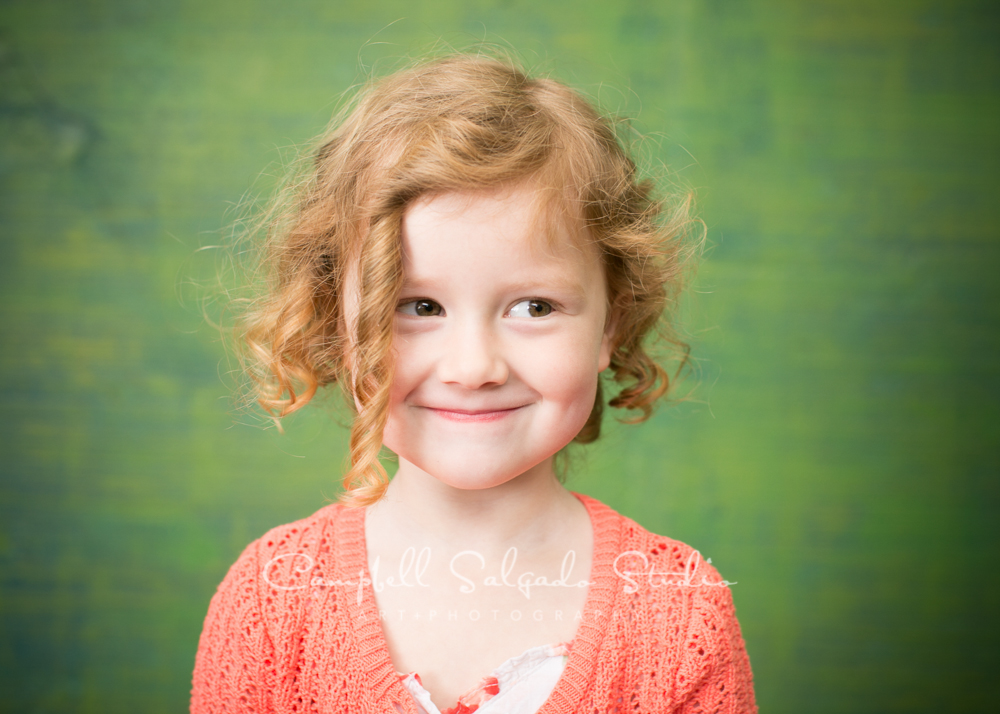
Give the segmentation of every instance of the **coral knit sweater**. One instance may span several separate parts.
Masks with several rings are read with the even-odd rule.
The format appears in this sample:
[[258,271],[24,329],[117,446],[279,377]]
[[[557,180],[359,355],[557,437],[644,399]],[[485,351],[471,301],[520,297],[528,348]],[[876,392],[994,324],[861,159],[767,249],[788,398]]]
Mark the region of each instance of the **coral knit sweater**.
[[[303,520],[273,529],[248,547],[231,568],[211,602],[198,648],[193,680],[191,712],[405,713],[416,714],[414,702],[396,675],[387,649],[368,572],[364,531],[364,511],[333,504]],[[587,599],[563,674],[538,714],[627,712],[756,713],[750,667],[730,594],[717,572],[687,545],[653,534],[596,500],[575,493],[589,511],[594,533],[594,555]],[[649,577],[649,572],[674,574]]]

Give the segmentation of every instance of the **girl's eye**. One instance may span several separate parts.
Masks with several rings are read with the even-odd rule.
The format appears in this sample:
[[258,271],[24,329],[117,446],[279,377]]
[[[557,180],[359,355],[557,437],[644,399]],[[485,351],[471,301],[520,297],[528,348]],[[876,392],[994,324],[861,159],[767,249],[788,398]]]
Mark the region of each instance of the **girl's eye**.
[[542,300],[533,299],[522,301],[514,305],[508,313],[510,317],[529,318],[543,317],[552,313],[553,309],[551,304]]
[[440,304],[428,299],[420,299],[407,302],[400,305],[397,309],[401,313],[413,316],[422,317],[438,316],[442,315],[444,311]]

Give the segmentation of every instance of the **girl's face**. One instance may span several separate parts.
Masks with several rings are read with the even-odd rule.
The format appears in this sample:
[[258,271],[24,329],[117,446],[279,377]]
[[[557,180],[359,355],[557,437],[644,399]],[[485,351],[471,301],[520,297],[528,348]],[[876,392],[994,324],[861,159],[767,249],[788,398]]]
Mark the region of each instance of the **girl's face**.
[[501,484],[548,460],[573,439],[586,422],[594,404],[599,373],[609,365],[611,349],[605,280],[596,248],[584,241],[582,222],[543,220],[532,202],[533,188],[526,185],[480,193],[447,193],[420,199],[408,208],[403,218],[404,283],[395,321],[395,373],[383,443],[400,457],[400,470],[413,465],[448,485],[463,489],[484,489]]

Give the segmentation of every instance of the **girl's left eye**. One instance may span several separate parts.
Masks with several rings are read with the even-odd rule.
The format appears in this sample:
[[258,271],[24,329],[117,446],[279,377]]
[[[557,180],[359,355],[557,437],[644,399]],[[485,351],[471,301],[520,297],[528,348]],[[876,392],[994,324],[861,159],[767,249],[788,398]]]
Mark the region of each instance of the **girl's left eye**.
[[521,318],[533,318],[546,316],[552,313],[553,309],[552,305],[546,301],[534,299],[522,301],[514,305],[508,312],[509,316]]

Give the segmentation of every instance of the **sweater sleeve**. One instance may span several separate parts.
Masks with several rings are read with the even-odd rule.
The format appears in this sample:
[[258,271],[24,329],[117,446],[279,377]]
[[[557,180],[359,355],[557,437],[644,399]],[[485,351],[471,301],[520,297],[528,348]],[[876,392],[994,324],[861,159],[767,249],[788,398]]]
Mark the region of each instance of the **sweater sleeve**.
[[273,710],[269,698],[273,689],[269,680],[273,671],[274,647],[264,624],[259,597],[259,540],[249,545],[230,569],[211,600],[196,654],[190,709],[191,714],[206,714],[220,712],[264,712]]
[[[696,587],[692,595],[687,634],[685,638],[681,665],[678,671],[677,690],[682,693],[680,711],[684,714],[744,714],[757,712],[751,671],[748,657],[735,613],[731,591],[728,586]],[[721,580],[716,572],[708,565],[708,572],[714,574],[714,582]]]

